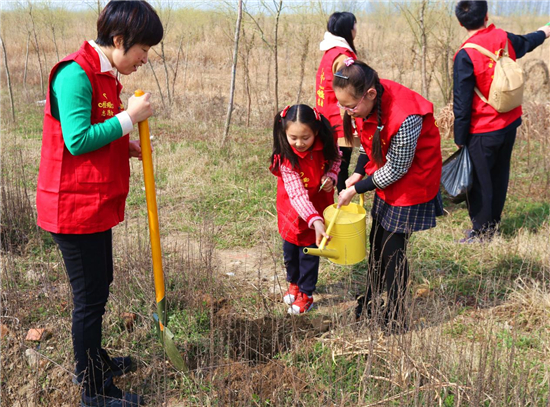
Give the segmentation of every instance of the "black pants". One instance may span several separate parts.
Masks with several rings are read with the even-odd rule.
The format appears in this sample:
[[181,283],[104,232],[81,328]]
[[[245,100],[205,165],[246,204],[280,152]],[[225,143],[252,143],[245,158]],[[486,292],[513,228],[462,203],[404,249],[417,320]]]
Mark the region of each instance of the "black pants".
[[472,188],[468,195],[468,208],[474,231],[480,233],[493,233],[500,222],[502,213],[506,198],[509,180],[511,156],[516,136],[517,127],[503,134],[493,135],[472,135],[468,144],[468,149],[471,157],[474,170],[474,180]]
[[366,306],[368,314],[380,313],[380,295],[385,287],[387,291],[387,305],[383,316],[386,321],[399,319],[404,317],[404,303],[406,298],[409,270],[406,252],[407,245],[410,234],[390,232],[385,230],[374,218],[369,238],[370,244],[369,265],[364,297],[359,299],[361,313]]
[[[320,260],[318,256],[314,256],[303,253],[304,247],[295,245],[284,240],[283,245],[283,251],[284,261],[287,273],[287,281],[298,285],[300,291],[311,297],[315,289],[318,279],[318,273]],[[316,248],[316,245],[311,245],[306,247]]]
[[104,373],[104,365],[108,357],[107,352],[101,348],[102,334],[102,321],[109,294],[109,287],[113,280],[112,237],[112,230],[91,234],[51,234],[61,250],[72,290],[74,307],[72,318],[72,336],[74,353],[76,361],[76,373],[83,376],[84,390],[88,396],[92,396],[102,391],[103,384],[111,373]]
[[339,147],[340,151],[342,154],[342,160],[340,166],[340,172],[338,173],[337,186],[338,193],[347,188],[346,187],[345,182],[349,176],[349,172],[348,171],[352,153],[353,149],[352,147]]

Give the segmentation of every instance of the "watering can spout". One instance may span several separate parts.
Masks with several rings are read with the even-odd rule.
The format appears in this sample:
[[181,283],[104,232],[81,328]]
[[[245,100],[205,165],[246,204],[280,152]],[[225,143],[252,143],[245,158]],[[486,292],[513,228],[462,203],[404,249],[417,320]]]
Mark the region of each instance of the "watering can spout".
[[334,259],[338,259],[339,258],[339,254],[336,250],[316,248],[311,248],[307,247],[303,249],[304,254]]

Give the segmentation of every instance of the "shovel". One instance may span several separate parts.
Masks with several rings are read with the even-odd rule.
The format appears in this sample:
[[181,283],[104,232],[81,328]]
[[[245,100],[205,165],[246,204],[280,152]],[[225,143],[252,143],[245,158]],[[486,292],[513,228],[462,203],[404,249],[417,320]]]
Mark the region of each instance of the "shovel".
[[[153,265],[155,290],[158,314],[153,314],[160,340],[169,359],[176,369],[183,371],[187,371],[187,367],[174,342],[174,335],[166,326],[167,321],[164,277],[162,265],[162,255],[160,241],[159,226],[156,197],[155,184],[148,119],[138,123],[142,156],[148,216]],[[139,97],[144,95],[143,90],[135,90],[135,96]]]

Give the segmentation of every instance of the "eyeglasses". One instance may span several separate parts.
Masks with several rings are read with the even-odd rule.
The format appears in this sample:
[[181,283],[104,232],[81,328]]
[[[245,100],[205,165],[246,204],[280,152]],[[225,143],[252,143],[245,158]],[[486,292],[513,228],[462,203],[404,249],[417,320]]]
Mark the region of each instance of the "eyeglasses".
[[338,102],[337,101],[337,106],[341,109],[343,109],[348,112],[353,113],[355,113],[357,110],[359,106],[364,99],[368,92],[368,89],[363,95],[359,101],[354,108],[350,108],[343,106]]

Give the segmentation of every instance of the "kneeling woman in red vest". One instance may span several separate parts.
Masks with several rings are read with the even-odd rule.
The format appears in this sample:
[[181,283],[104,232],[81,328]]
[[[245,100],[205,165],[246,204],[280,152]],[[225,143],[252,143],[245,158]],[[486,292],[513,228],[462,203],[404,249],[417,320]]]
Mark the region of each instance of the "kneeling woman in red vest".
[[122,86],[117,78],[119,74],[129,75],[147,62],[148,48],[159,43],[163,36],[163,27],[158,15],[148,3],[140,1],[110,1],[100,15],[97,23],[98,33],[97,40],[84,42],[80,49],[59,62],[51,71],[46,105],[37,192],[38,225],[51,233],[62,253],[73,294],[72,336],[76,365],[75,381],[83,383],[82,406],[136,406],[142,403],[141,397],[133,393],[124,393],[113,384],[113,376],[120,376],[135,369],[135,362],[128,357],[111,358],[102,347],[102,320],[113,276],[112,228],[124,219],[125,202],[129,189],[129,157],[141,157],[140,141],[130,141],[128,134],[136,123],[152,115],[148,94],[139,98],[131,97],[125,112],[120,97]]
[[341,159],[332,131],[330,123],[326,118],[310,107],[302,104],[287,107],[275,116],[273,134],[273,153],[271,159],[271,172],[278,177],[277,192],[277,207],[279,232],[284,241],[283,245],[284,259],[289,287],[283,298],[284,302],[289,305],[288,314],[300,314],[308,311],[313,303],[313,294],[318,279],[319,257],[303,254],[303,248],[318,245],[326,234],[322,213],[325,208],[334,203],[334,188],[336,184]]
[[[404,307],[406,297],[409,271],[406,255],[407,242],[413,232],[435,227],[437,216],[443,213],[439,190],[441,171],[440,135],[433,116],[433,105],[417,93],[395,82],[381,79],[371,67],[360,61],[347,61],[351,63],[336,73],[333,84],[340,107],[346,111],[344,126],[346,137],[351,137],[350,117],[358,117],[364,119],[360,132],[361,143],[365,152],[359,158],[355,172],[346,182],[347,188],[339,194],[338,206],[349,204],[355,194],[376,190],[372,211],[373,222],[370,234],[369,272],[364,293],[358,297],[356,315],[358,319],[366,307],[368,315],[374,318],[381,315],[390,330],[402,330],[407,328]],[[384,279],[387,291],[386,308],[380,308],[380,296]]]

